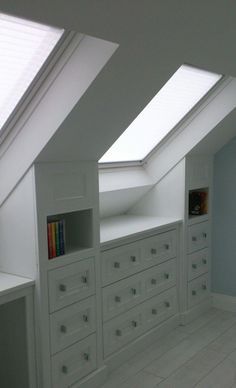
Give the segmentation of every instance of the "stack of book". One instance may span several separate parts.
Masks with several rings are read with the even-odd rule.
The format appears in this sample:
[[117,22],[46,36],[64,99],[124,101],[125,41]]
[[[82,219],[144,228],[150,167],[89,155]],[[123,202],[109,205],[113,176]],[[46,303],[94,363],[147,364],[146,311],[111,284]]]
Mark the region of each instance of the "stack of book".
[[51,259],[65,254],[65,221],[63,220],[59,220],[57,221],[51,221],[47,223],[48,248],[48,258]]

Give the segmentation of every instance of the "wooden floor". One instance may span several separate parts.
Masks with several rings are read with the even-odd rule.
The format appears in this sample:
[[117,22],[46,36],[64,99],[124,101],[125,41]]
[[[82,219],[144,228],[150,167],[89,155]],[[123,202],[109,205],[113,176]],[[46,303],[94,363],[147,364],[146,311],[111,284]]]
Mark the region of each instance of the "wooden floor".
[[141,353],[134,357],[112,373],[103,388],[187,388],[195,387],[200,388],[236,388],[236,314],[228,312],[212,309],[188,325],[179,327]]

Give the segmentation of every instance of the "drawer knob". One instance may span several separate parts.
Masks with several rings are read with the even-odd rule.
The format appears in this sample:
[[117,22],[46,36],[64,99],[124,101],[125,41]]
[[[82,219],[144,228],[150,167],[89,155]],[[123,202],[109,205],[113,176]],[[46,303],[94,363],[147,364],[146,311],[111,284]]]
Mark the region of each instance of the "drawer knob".
[[63,365],[61,369],[62,371],[62,373],[67,374],[68,372],[68,367],[64,365]]
[[203,284],[202,287],[203,290],[206,290],[207,288],[206,284]]
[[207,263],[207,259],[203,258],[202,261],[205,266]]
[[156,285],[157,283],[157,279],[153,278],[151,280],[151,284]]
[[157,315],[157,309],[153,308],[151,311],[152,315]]
[[135,327],[139,326],[138,325],[137,321],[133,320],[132,322],[132,326]]
[[165,305],[168,309],[170,306],[170,302],[166,301],[165,304]]
[[153,248],[151,250],[151,254],[155,255],[157,253],[157,249]]
[[137,294],[137,290],[135,288],[131,288],[131,292],[134,296],[135,295]]
[[169,273],[165,273],[164,276],[165,279],[169,279],[170,276]]
[[60,327],[60,331],[63,333],[66,333],[67,331],[67,327],[65,325],[61,325]]
[[132,262],[136,262],[136,256],[130,256],[130,258]]
[[205,238],[207,238],[207,233],[205,232],[202,233],[203,238],[207,239]]
[[114,262],[114,268],[120,268],[120,263],[118,262]]
[[86,276],[82,276],[81,279],[82,283],[87,284],[88,280]]
[[165,244],[164,246],[166,250],[169,250],[170,247],[169,244]]
[[89,361],[89,353],[84,353],[83,356],[84,360]]
[[118,336],[122,336],[122,331],[119,329],[116,330],[116,335]]
[[197,241],[197,237],[196,236],[192,236],[192,241],[195,242]]
[[60,284],[59,286],[59,290],[62,292],[66,292],[67,288],[65,284]]
[[115,296],[115,301],[117,302],[121,302],[121,297],[119,296]]
[[88,322],[88,315],[84,314],[83,316],[83,320],[84,322]]
[[192,290],[192,294],[194,297],[197,293],[195,290]]
[[197,264],[193,263],[195,264],[192,264],[192,268],[195,269],[197,269]]

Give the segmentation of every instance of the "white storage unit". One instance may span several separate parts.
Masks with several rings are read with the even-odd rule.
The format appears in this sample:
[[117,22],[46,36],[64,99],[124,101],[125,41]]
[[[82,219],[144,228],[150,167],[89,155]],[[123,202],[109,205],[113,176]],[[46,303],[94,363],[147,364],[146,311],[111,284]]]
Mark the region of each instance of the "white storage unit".
[[[212,157],[195,155],[186,158],[186,177],[185,188],[186,192],[185,201],[185,214],[184,231],[185,243],[183,268],[186,278],[186,298],[185,311],[189,317],[187,319],[192,319],[202,311],[211,306],[210,291],[211,252],[211,217],[213,162]],[[190,207],[192,206],[190,198],[193,195],[200,196],[200,202],[196,200],[196,211],[200,213],[193,216],[194,210]],[[203,195],[203,205],[201,202],[201,195]]]
[[[118,352],[132,347],[135,341],[144,336],[148,336],[151,329],[158,327],[159,324],[167,322],[169,318],[179,315],[178,300],[178,286],[177,282],[179,269],[179,227],[178,222],[169,219],[163,220],[160,226],[160,220],[156,219],[156,228],[153,224],[155,220],[149,216],[150,229],[148,229],[148,217],[143,219],[143,227],[141,222],[142,217],[130,216],[123,216],[115,218],[112,226],[110,220],[104,220],[101,225],[101,253],[102,281],[103,287],[102,291],[104,354],[105,360],[114,356]],[[131,223],[128,235],[122,235],[122,221],[124,225],[124,231],[126,222]],[[140,223],[140,230],[137,232],[137,223]],[[112,237],[109,240],[109,230]]]

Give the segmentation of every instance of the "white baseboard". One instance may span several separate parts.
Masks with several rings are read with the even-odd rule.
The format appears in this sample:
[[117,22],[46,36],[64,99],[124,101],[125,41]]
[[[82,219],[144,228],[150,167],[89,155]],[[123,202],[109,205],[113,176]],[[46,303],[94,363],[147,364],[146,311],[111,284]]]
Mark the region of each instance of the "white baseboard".
[[212,301],[213,307],[223,310],[232,312],[236,312],[236,296],[225,295],[225,294],[212,293]]
[[106,366],[102,366],[102,367],[96,370],[90,374],[81,381],[72,385],[71,388],[97,388],[104,384],[107,378],[108,372],[107,374],[108,371]]
[[198,304],[192,308],[182,313],[181,312],[180,319],[181,325],[185,325],[192,321],[198,317],[205,312],[209,310],[212,306],[212,300],[213,299],[209,298],[206,300]]
[[119,351],[113,354],[106,359],[105,358],[105,363],[108,368],[108,373],[115,369],[132,357],[146,348],[154,342],[159,338],[165,335],[172,330],[177,327],[180,323],[180,318],[178,313],[176,315],[170,318],[163,323],[152,329],[143,335],[138,338],[130,344],[126,346]]

